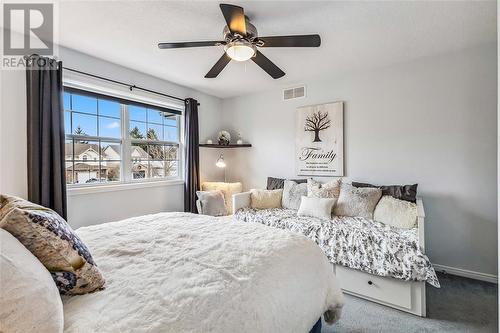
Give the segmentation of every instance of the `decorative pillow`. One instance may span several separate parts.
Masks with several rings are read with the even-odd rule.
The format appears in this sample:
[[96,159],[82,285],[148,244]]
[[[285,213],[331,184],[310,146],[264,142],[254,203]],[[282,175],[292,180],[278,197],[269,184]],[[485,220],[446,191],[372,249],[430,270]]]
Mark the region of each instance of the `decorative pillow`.
[[282,195],[283,189],[271,190],[258,190],[254,189],[250,191],[251,199],[251,208],[258,209],[281,208]]
[[331,219],[331,215],[332,209],[335,203],[335,198],[319,198],[309,197],[303,196],[300,205],[297,215],[300,216],[310,216],[322,219]]
[[365,187],[376,188],[381,188],[383,196],[388,195],[394,197],[394,198],[411,202],[416,203],[417,190],[418,184],[408,185],[398,185],[378,186],[366,183],[352,182],[353,186],[361,188]]
[[63,306],[59,292],[50,274],[35,256],[31,253],[14,237],[5,230],[0,229],[0,279],[1,283],[0,294],[0,332],[12,332],[62,333],[64,324],[63,313]]
[[83,294],[103,288],[105,281],[101,273],[97,267],[87,247],[74,232],[66,221],[56,213],[49,209],[19,198],[0,195],[0,227],[8,231],[22,243],[29,251],[35,255],[50,272],[61,294]]
[[349,184],[343,183],[341,186],[340,194],[334,210],[334,214],[339,216],[360,217],[364,217],[369,219],[373,219],[373,213],[376,206],[382,195],[382,190],[377,188],[357,188]]
[[238,182],[234,183],[216,182],[203,182],[200,190],[204,191],[219,190],[223,193],[226,207],[229,215],[233,214],[232,199],[232,195],[237,193],[241,193],[243,189],[242,187],[242,183]]
[[[307,197],[324,198],[331,198],[335,199],[334,207],[337,200],[338,200],[340,189],[342,183],[341,178],[339,178],[332,181],[323,184],[319,182],[312,179],[307,180]],[[332,211],[333,213],[333,206]]]
[[212,191],[197,191],[196,193],[198,197],[200,204],[201,211],[199,213],[203,215],[218,216],[223,216],[227,214],[223,193],[219,190],[214,190]]
[[386,195],[381,198],[376,207],[374,213],[374,220],[396,227],[406,229],[411,229],[415,227],[417,222],[417,204],[391,197],[393,196]]
[[[270,177],[268,177],[267,180],[267,190],[271,190],[282,189],[284,188],[284,182],[286,179]],[[307,179],[289,179],[299,184],[308,182],[307,181]]]
[[282,207],[284,208],[298,210],[300,206],[302,196],[307,196],[307,183],[302,183],[298,184],[297,182],[289,180],[285,180],[284,185],[282,197]]

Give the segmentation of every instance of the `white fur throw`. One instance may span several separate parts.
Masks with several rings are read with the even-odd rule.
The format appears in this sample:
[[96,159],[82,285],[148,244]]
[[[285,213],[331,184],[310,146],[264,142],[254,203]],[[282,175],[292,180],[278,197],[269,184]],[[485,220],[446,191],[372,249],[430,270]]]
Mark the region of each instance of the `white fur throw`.
[[334,209],[334,214],[339,216],[360,217],[371,219],[373,219],[373,213],[376,206],[382,195],[382,190],[377,188],[358,188],[346,183],[342,183],[339,197],[336,205]]
[[315,198],[303,196],[301,200],[300,207],[297,214],[299,216],[305,216],[318,217],[316,218],[331,220],[331,214],[332,208],[335,203],[335,198]]
[[384,224],[405,229],[411,229],[416,226],[417,218],[417,205],[407,201],[397,199],[390,196],[383,196],[378,203],[374,212],[374,219]]
[[282,189],[272,190],[265,190],[253,189],[250,191],[251,201],[251,207],[255,209],[281,208],[282,202],[282,195],[283,191]]
[[185,213],[162,213],[81,228],[75,231],[89,247],[107,279],[106,289],[96,293],[64,298],[65,333],[97,332],[102,333],[131,332],[137,333],[186,332],[249,333],[262,332],[301,333],[308,332],[323,313],[329,323],[338,319],[344,301],[330,264],[322,251],[313,241],[302,235],[254,223],[237,223],[226,217],[219,218]]

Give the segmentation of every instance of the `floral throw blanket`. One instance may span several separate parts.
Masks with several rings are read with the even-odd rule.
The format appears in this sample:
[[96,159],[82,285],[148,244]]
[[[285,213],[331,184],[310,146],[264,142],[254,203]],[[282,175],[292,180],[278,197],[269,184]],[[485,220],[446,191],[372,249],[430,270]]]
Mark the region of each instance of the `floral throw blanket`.
[[244,208],[237,211],[234,216],[236,220],[244,222],[254,222],[303,234],[316,242],[321,248],[332,263],[367,272],[374,275],[387,276],[407,281],[426,281],[434,287],[440,287],[435,271],[427,256],[420,249],[418,242],[417,229],[406,230],[393,227],[368,219],[359,217],[344,217],[334,216],[331,221],[310,217],[298,217],[295,210],[285,209],[273,209],[257,210],[249,208]]

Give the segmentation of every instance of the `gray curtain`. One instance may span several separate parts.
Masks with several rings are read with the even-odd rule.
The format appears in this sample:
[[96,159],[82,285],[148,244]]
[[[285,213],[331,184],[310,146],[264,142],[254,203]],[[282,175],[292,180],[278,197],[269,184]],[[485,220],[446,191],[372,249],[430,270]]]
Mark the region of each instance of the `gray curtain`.
[[62,63],[50,58],[33,55],[27,58],[26,74],[27,96],[27,123],[28,177],[28,200],[52,209],[66,219],[66,187],[65,178],[64,145],[65,141],[64,134],[63,99],[62,70]]
[[185,100],[185,159],[184,178],[185,182],[184,197],[184,211],[187,212],[197,213],[196,202],[196,191],[199,190],[200,185],[199,172],[199,140],[198,117],[198,102],[194,99],[190,98]]

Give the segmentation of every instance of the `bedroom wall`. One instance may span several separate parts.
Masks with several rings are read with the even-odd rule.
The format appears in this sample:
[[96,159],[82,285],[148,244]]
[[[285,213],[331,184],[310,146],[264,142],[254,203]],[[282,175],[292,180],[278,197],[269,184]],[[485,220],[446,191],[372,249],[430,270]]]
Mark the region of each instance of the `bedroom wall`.
[[423,59],[386,68],[336,76],[324,81],[304,82],[307,86],[307,98],[284,102],[280,89],[229,99],[223,101],[223,116],[225,127],[242,133],[244,138],[253,144],[252,148],[235,150],[226,154],[229,180],[242,180],[246,189],[264,187],[267,176],[294,177],[294,173],[295,107],[341,100],[345,102],[344,120],[345,146],[345,175],[351,179],[382,184],[400,184],[419,183],[419,195],[423,197],[427,215],[426,232],[427,252],[433,263],[486,274],[485,279],[497,274],[497,189],[496,182],[497,112],[497,80],[496,45],[483,45],[472,49]]
[[[106,191],[91,193],[78,193],[68,190],[68,221],[75,228],[82,226],[112,221],[139,215],[164,211],[183,211],[183,187],[182,183],[138,188],[127,188],[116,191]],[[2,97],[0,117],[0,183],[0,193],[7,193],[27,198],[26,143],[26,102],[25,71],[2,71]],[[199,112],[200,134],[201,139],[215,136],[219,129],[218,123],[221,112],[221,99],[144,74],[76,51],[60,47],[58,56],[63,62],[64,66],[157,90],[181,97],[193,97],[200,102]],[[214,165],[217,155],[216,151],[200,150],[201,175],[201,180],[220,180],[221,173]]]

